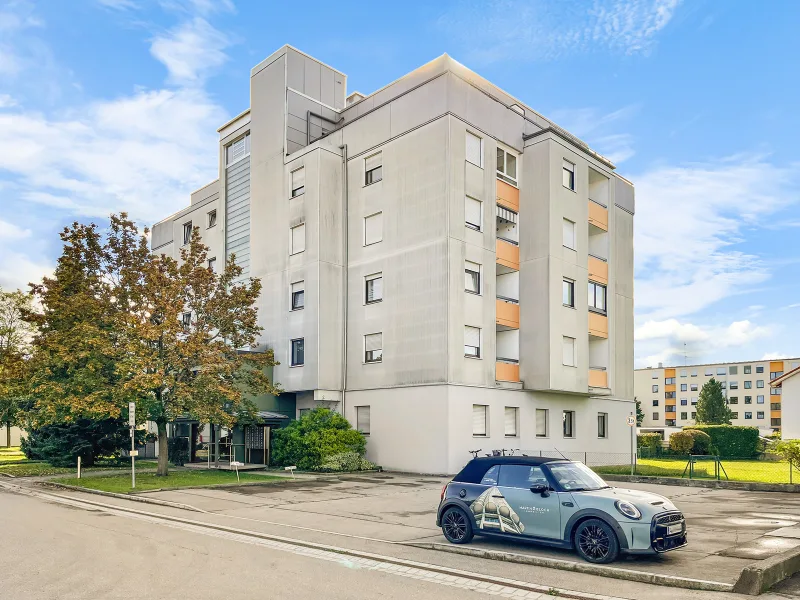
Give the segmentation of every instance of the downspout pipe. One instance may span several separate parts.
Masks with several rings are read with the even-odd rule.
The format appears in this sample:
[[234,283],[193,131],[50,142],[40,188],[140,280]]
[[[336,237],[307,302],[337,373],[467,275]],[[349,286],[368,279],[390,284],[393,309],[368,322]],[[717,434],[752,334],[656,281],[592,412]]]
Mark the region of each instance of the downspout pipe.
[[342,179],[343,209],[343,281],[342,336],[342,371],[341,375],[342,389],[342,399],[341,403],[342,415],[346,416],[347,361],[348,316],[349,260],[349,219],[348,215],[349,207],[348,166],[347,143],[339,147],[342,152],[342,161],[343,175]]

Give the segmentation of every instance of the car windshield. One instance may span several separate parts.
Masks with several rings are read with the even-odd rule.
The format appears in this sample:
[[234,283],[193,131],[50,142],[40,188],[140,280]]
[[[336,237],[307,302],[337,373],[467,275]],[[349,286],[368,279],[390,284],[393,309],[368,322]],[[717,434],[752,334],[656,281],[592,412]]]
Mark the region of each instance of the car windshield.
[[569,491],[589,491],[601,489],[609,487],[604,480],[587,467],[581,463],[558,463],[548,465],[551,473],[564,490]]

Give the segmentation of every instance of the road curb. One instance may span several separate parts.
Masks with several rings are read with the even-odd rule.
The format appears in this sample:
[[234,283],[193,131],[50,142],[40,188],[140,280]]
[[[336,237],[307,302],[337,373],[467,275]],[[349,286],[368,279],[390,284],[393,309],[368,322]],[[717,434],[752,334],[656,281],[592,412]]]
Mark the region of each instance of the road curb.
[[[51,487],[93,494],[102,496],[134,501],[148,504],[164,506],[203,513],[208,512],[191,505],[149,498],[136,494],[123,494],[63,484],[51,481],[37,483],[44,487]],[[178,490],[184,488],[174,488]],[[152,490],[156,492],[162,490]]]
[[695,487],[711,489],[724,489],[746,491],[780,492],[791,493],[800,493],[800,484],[774,484],[751,482],[727,481],[687,479],[648,476],[607,474],[600,473],[601,477],[607,481],[643,483],[687,487]]
[[580,563],[571,561],[526,555],[515,553],[435,543],[422,543],[410,542],[404,544],[411,546],[456,554],[474,556],[479,558],[537,566],[617,579],[662,586],[705,591],[729,592],[734,591],[734,584],[693,579],[604,566],[587,563]]
[[739,578],[734,586],[733,591],[737,593],[752,595],[758,595],[766,591],[774,585],[800,571],[800,547],[791,549],[759,562],[750,565],[744,568]]

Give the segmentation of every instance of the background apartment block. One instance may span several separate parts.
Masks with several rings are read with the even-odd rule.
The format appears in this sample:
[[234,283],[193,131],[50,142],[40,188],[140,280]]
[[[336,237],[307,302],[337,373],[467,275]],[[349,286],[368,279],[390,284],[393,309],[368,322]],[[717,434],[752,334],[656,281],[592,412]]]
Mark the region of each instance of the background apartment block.
[[635,394],[644,412],[643,428],[656,430],[695,424],[696,406],[702,386],[712,378],[721,382],[730,410],[735,414],[731,424],[760,427],[767,435],[772,430],[780,430],[782,426],[782,403],[781,388],[771,388],[769,382],[800,366],[800,357],[775,361],[756,361],[707,364],[639,369],[635,371]]
[[455,473],[469,458],[468,450],[510,448],[627,453],[630,445],[626,418],[633,410],[633,185],[615,173],[613,164],[549,121],[445,54],[370,95],[346,93],[346,75],[286,45],[251,70],[251,108],[220,128],[219,179],[191,195],[191,206],[153,226],[152,250],[176,256],[192,225],[197,226],[219,264],[234,252],[246,275],[263,280],[258,309],[264,332],[260,348],[273,348],[279,362],[273,376],[286,392],[280,399],[298,413],[322,404],[340,411],[368,436],[368,457],[387,468]]

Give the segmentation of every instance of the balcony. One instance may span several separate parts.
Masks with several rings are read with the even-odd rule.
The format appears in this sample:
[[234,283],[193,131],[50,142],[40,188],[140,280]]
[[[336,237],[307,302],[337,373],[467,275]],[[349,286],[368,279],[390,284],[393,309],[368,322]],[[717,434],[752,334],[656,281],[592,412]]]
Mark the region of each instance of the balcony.
[[503,297],[496,298],[496,323],[498,330],[511,329],[519,329],[519,321],[520,309],[518,301]]
[[589,387],[598,388],[608,388],[608,374],[605,367],[589,367],[588,382]]
[[608,209],[594,201],[589,200],[588,205],[588,216],[589,224],[599,229],[608,232]]
[[499,238],[496,242],[496,262],[498,266],[502,267],[507,270],[498,269],[498,273],[504,273],[510,270],[519,271],[520,265],[520,259],[519,246]]
[[588,323],[589,335],[594,337],[608,339],[608,316],[589,311],[588,316]]
[[519,213],[519,189],[497,178],[496,183],[496,203],[515,212]]
[[509,359],[503,359],[498,357],[496,364],[496,381],[520,382],[519,371],[519,364]]
[[589,255],[588,260],[588,276],[589,280],[606,285],[608,285],[608,263],[604,260],[595,256]]

